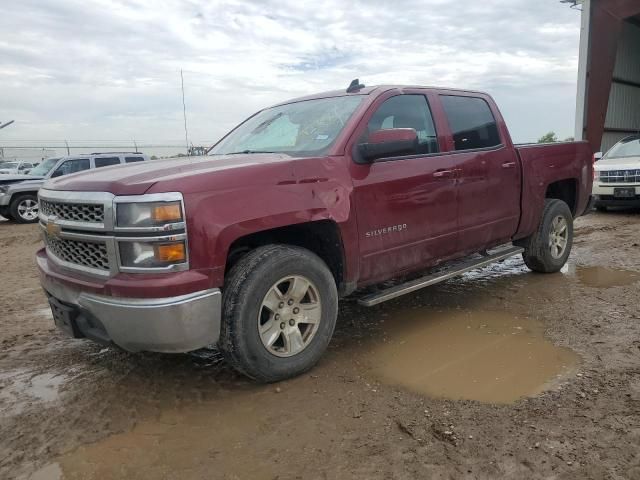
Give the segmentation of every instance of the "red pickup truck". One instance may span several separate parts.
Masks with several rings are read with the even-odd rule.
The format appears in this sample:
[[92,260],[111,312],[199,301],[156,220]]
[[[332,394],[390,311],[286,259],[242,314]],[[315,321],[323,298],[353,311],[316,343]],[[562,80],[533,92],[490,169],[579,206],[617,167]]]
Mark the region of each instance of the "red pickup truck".
[[[349,89],[295,99],[258,112],[221,139],[206,156],[163,160],[113,167],[52,179],[39,192],[39,216],[45,247],[37,253],[37,262],[56,325],[70,335],[118,345],[128,351],[186,352],[216,343],[234,367],[256,380],[270,382],[297,375],[313,366],[327,347],[336,323],[339,297],[362,292],[360,303],[373,305],[504,258],[521,253],[528,268],[538,272],[558,272],[567,260],[572,246],[573,219],[588,210],[593,176],[592,152],[586,142],[514,146],[500,112],[490,95],[472,91],[406,86],[365,87],[354,81]],[[391,286],[373,287],[388,279],[399,279]]]

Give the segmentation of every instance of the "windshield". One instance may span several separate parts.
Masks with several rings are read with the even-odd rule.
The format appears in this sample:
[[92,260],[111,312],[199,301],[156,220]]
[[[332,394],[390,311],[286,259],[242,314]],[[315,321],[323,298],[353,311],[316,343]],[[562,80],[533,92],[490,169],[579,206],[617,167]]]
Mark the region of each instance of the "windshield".
[[3,169],[14,169],[18,167],[18,163],[16,162],[7,162],[0,164],[0,168]]
[[344,127],[346,123],[362,100],[361,96],[344,96],[303,101],[266,109],[253,116],[235,129],[212,149],[210,154],[215,155],[272,152],[309,156],[321,154],[330,147]]
[[629,137],[622,140],[611,148],[604,158],[615,158],[636,157],[640,157],[640,136],[632,136],[634,137]]
[[49,171],[53,168],[59,159],[57,158],[49,158],[31,170],[27,175],[36,176],[46,176]]

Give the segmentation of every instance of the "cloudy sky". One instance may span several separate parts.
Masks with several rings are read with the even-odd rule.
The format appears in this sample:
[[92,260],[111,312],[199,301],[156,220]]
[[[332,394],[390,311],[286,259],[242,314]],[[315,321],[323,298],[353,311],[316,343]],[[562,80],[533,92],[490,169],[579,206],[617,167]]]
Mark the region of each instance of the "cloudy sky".
[[356,76],[365,84],[402,83],[481,89],[490,92],[499,103],[516,141],[530,141],[553,129],[563,138],[573,134],[580,14],[555,0],[419,0],[283,1],[142,0],[20,0],[3,9],[0,21],[0,121],[15,119],[16,123],[0,132],[0,146],[32,142],[71,141],[115,141],[135,139],[140,143],[184,144],[179,70],[184,69],[189,136],[194,143],[211,143],[256,109],[292,97],[346,86]]

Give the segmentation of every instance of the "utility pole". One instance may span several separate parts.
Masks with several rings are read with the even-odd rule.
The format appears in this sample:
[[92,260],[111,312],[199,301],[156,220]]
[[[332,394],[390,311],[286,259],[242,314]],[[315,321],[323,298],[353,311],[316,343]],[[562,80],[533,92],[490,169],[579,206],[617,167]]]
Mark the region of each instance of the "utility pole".
[[186,108],[185,97],[184,86],[183,71],[182,69],[180,70],[181,78],[182,97],[183,107],[184,126],[185,134],[185,143],[187,151],[186,152],[188,156],[189,154],[189,147],[188,134],[187,125]]
[[67,155],[70,155],[70,148],[68,143],[67,140],[64,140],[65,146],[66,144]]
[[138,150],[137,144],[135,139],[133,139],[134,146],[134,150],[137,154]]

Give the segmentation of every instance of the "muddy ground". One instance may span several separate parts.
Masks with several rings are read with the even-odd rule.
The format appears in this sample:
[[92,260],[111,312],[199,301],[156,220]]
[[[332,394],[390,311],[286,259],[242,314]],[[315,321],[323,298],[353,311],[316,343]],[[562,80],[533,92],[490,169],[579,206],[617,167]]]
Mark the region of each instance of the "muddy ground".
[[475,478],[640,479],[640,276],[640,214],[636,212],[595,213],[576,222],[576,240],[568,267],[560,274],[541,275],[528,272],[519,258],[367,310],[348,300],[342,303],[335,338],[320,364],[306,375],[277,385],[258,386],[230,371],[212,349],[189,355],[130,354],[84,341],[67,339],[55,329],[39,286],[33,256],[40,244],[37,226],[0,223],[0,478],[51,479],[96,478],[202,479]]

